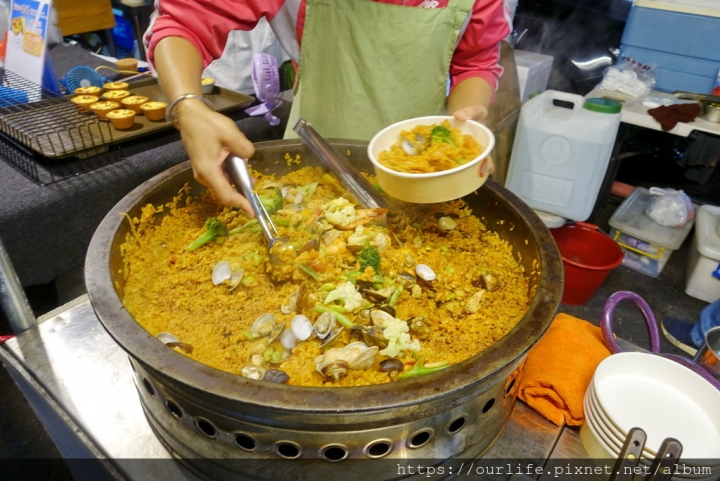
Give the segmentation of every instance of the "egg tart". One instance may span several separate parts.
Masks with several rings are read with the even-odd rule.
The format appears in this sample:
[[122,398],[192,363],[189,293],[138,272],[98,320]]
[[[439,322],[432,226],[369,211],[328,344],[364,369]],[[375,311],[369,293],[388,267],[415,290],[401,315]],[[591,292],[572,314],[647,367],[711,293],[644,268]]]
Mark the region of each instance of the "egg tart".
[[85,87],[79,87],[75,89],[73,93],[76,95],[92,95],[99,96],[102,89],[100,87],[94,86],[89,86]]
[[140,105],[140,109],[148,120],[153,121],[159,121],[164,120],[167,106],[166,102],[156,101],[151,101]]
[[107,117],[115,128],[119,130],[123,130],[132,128],[134,124],[135,111],[130,109],[118,109],[107,113]]
[[127,97],[131,95],[129,91],[125,90],[111,90],[103,93],[102,96],[105,100],[116,101],[118,102]]
[[130,87],[128,82],[120,81],[116,81],[118,82],[113,82],[105,83],[103,86],[106,91],[115,90],[126,90]]
[[148,97],[141,95],[131,95],[122,99],[121,102],[124,108],[134,110],[137,114],[141,114],[140,105],[141,105],[149,101]]
[[99,97],[92,95],[78,95],[70,99],[80,110],[88,112],[90,105],[99,101]]
[[101,101],[89,105],[89,109],[98,115],[107,118],[108,113],[114,110],[120,109],[121,105],[119,103],[112,101]]

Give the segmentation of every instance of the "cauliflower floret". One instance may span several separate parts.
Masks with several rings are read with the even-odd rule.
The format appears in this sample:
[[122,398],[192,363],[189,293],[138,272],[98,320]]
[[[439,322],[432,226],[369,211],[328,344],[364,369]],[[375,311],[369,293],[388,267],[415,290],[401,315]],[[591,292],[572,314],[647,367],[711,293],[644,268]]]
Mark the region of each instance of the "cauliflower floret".
[[403,351],[419,351],[421,347],[419,340],[411,340],[409,329],[407,322],[394,318],[387,321],[383,334],[388,343],[387,348],[378,352],[381,354],[390,357],[397,357]]
[[360,225],[356,227],[354,232],[349,236],[348,241],[348,245],[355,246],[364,246],[366,242],[370,241],[380,234],[364,228],[364,226]]
[[391,245],[391,239],[387,234],[379,233],[375,236],[374,236],[370,242],[370,245],[376,247],[379,252],[383,252],[385,249]]
[[363,298],[361,294],[357,292],[355,287],[350,281],[337,286],[337,288],[329,293],[325,299],[324,303],[328,304],[336,300],[344,300],[344,306],[345,311],[350,312],[360,308],[363,303]]
[[346,226],[356,221],[356,211],[354,206],[351,202],[344,198],[337,198],[332,200],[323,206],[323,211],[327,220],[334,225],[342,226]]

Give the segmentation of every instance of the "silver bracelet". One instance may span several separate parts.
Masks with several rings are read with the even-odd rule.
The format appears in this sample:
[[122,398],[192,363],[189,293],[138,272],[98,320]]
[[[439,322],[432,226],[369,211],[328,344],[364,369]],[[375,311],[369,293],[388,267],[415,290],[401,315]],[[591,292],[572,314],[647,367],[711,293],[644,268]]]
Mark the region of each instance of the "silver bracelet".
[[209,108],[214,111],[215,111],[214,105],[206,98],[202,96],[191,93],[186,93],[181,95],[177,98],[167,107],[166,114],[167,119],[172,123],[175,128],[179,130],[179,126],[177,118],[175,116],[175,109],[178,103],[183,100],[188,99],[196,99],[200,100]]

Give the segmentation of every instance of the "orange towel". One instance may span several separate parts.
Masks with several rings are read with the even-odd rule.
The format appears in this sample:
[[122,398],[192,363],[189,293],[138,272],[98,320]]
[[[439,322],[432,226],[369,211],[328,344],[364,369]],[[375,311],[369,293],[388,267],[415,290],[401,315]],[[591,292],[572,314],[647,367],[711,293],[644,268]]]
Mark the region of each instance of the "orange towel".
[[587,388],[599,363],[611,354],[604,342],[601,330],[590,323],[560,312],[556,317],[546,333],[530,351],[520,380],[519,397],[532,408],[548,420],[560,426],[564,423],[573,426],[581,425],[584,420],[583,399]]

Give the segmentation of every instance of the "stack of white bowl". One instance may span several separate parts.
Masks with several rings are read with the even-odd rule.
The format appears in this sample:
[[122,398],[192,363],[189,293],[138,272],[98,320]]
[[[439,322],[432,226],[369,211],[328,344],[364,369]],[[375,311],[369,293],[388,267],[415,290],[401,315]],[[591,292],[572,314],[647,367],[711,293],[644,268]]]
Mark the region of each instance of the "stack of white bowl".
[[678,363],[654,354],[635,352],[614,354],[600,363],[586,392],[584,399],[585,421],[579,434],[590,457],[607,461],[618,457],[629,430],[634,427],[642,428],[648,436],[639,462],[640,466],[650,466],[664,438],[676,438],[684,447],[672,480],[717,480],[720,475],[720,392],[696,373]]

